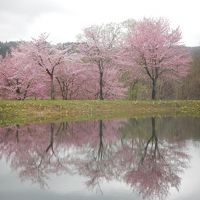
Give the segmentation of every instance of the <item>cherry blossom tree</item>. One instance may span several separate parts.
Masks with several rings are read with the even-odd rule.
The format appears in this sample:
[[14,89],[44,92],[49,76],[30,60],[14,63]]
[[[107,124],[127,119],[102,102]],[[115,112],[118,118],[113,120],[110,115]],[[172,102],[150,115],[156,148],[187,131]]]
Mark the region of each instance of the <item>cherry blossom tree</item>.
[[62,98],[66,100],[69,99],[83,99],[93,97],[88,91],[89,84],[91,84],[91,78],[89,81],[88,78],[89,75],[87,66],[86,66],[82,63],[81,63],[76,59],[71,56],[71,61],[65,61],[62,66],[60,66],[57,70],[55,74],[55,77],[59,86]]
[[152,95],[152,99],[156,99],[156,95],[157,83],[158,79],[165,77],[170,78],[175,78],[182,77],[186,76],[188,71],[188,67],[190,63],[190,58],[189,54],[186,49],[181,43],[181,33],[179,28],[173,29],[170,26],[169,22],[165,19],[161,18],[157,19],[148,18],[144,18],[143,20],[137,22],[132,29],[128,34],[125,43],[125,51],[124,55],[131,61],[134,68],[139,68],[146,77],[151,81]]
[[1,61],[1,66],[0,64],[1,71],[0,75],[1,79],[0,87],[4,98],[12,98],[24,100],[27,96],[35,96],[43,97],[46,89],[47,76],[38,68],[35,65],[32,59],[32,56],[27,52],[27,48],[29,51],[30,44],[27,42],[22,42],[16,47],[18,48],[12,48],[10,54],[7,54],[5,58]]
[[27,68],[29,68],[29,66],[25,64],[23,65],[23,69],[21,66],[22,62],[20,65],[21,59],[17,60],[16,59],[17,55],[16,57],[10,56],[12,55],[8,55],[4,58],[3,63],[5,64],[1,65],[1,90],[4,98],[10,98],[21,99],[25,99],[27,95],[29,89],[31,85],[32,76],[27,76],[29,72],[28,72]]
[[[95,25],[88,28],[84,29],[84,32],[81,36],[80,42],[81,41],[79,50],[82,55],[82,60],[90,65],[91,69],[93,66],[94,70],[98,73],[98,96],[101,101],[105,98],[104,87],[106,87],[106,82],[104,78],[105,74],[105,70],[111,69],[111,72],[114,67],[115,67],[117,71],[116,65],[114,62],[114,57],[116,53],[116,52],[120,45],[121,35],[121,26],[118,24],[111,24],[113,23],[99,26],[95,26]],[[119,76],[115,77],[118,81]],[[113,80],[114,77],[115,76],[111,76]]]
[[6,81],[7,81],[7,78],[4,74],[3,69],[5,69],[5,59],[2,58],[4,57],[0,55],[0,72],[1,70],[0,77],[0,87],[1,95],[0,96],[4,98],[5,98],[4,86]]
[[63,50],[59,49],[52,45],[48,42],[47,41],[48,36],[45,34],[41,34],[38,39],[33,39],[33,40],[30,44],[29,51],[32,56],[32,58],[37,66],[43,69],[43,70],[48,76],[50,80],[50,93],[51,99],[55,99],[55,88],[54,84],[55,74],[56,69],[62,65],[64,63],[65,59],[65,53],[67,53]]
[[[112,68],[105,68],[103,74],[103,87],[102,89],[103,99],[114,99],[119,98],[117,99],[124,98],[126,95],[126,90],[127,92],[125,85],[119,80],[121,76],[121,71],[114,67],[110,67]],[[85,94],[80,94],[80,98],[86,98],[87,96],[87,99],[99,99],[100,92],[99,89],[99,82],[96,81],[99,79],[99,73],[98,69],[95,68],[90,66],[86,66],[85,72],[81,75],[86,77],[81,79],[86,81],[83,83],[85,84],[81,87],[84,87],[83,90]],[[89,79],[87,78],[90,77]]]

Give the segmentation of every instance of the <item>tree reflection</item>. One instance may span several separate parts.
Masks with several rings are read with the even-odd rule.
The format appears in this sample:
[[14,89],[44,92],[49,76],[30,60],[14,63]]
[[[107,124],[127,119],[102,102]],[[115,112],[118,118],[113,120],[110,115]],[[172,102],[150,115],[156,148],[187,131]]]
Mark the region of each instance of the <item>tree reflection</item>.
[[101,182],[105,180],[110,181],[115,174],[114,167],[113,169],[114,164],[114,160],[112,158],[114,150],[113,145],[118,142],[120,138],[120,134],[116,134],[123,121],[104,121],[100,120],[96,122],[96,128],[92,129],[97,133],[94,133],[96,136],[94,140],[89,142],[88,144],[81,149],[78,160],[76,157],[73,161],[75,171],[80,175],[84,176],[88,178],[88,180],[86,183],[87,186],[92,189],[97,189],[101,191]]
[[41,187],[47,186],[46,180],[48,179],[48,174],[53,172],[56,173],[60,171],[67,170],[67,168],[60,161],[61,159],[59,153],[60,153],[58,144],[54,142],[54,138],[57,132],[56,129],[55,124],[48,125],[41,126],[33,125],[20,127],[19,125],[2,129],[1,130],[1,143],[0,147],[1,151],[1,155],[6,157],[6,160],[10,162],[12,168],[18,171],[19,175],[22,180],[29,179],[35,183],[39,183]]
[[183,148],[176,143],[169,143],[166,141],[159,141],[156,132],[156,122],[155,118],[151,118],[152,132],[150,137],[144,146],[144,150],[141,153],[137,166],[130,170],[125,174],[125,179],[127,183],[128,183],[140,193],[143,198],[152,199],[156,197],[160,199],[166,198],[169,192],[170,187],[175,187],[177,190],[181,182],[180,173],[183,169],[187,167],[188,162],[188,158],[189,158],[187,154],[183,152]]
[[99,122],[99,144],[98,155],[98,159],[102,160],[101,159],[103,158],[103,154],[104,150],[103,147],[104,149],[103,140],[103,122],[101,119]]
[[[110,124],[106,129],[106,137],[104,138],[107,143],[110,141],[117,139],[115,132],[118,122],[105,121],[99,120],[101,121],[62,123],[58,124],[52,123],[48,125],[33,125],[21,126],[17,125],[4,128],[0,128],[0,151],[1,155],[6,157],[6,160],[10,162],[11,166],[14,170],[18,171],[21,180],[30,179],[35,183],[39,183],[41,187],[47,186],[47,181],[51,173],[73,173],[77,172],[76,164],[83,152],[94,151],[94,163],[103,159],[104,150],[103,137],[104,124]],[[96,147],[98,148],[97,155],[96,153]]]
[[[114,120],[116,121],[107,120],[75,122],[64,122],[59,124],[53,123],[45,125],[29,125],[23,126],[17,125],[4,128],[0,128],[0,153],[11,163],[11,167],[18,172],[22,180],[28,179],[40,184],[43,187],[47,186],[48,178],[54,173],[58,174],[63,173],[75,173],[88,178],[87,185],[90,189],[99,188],[101,184],[104,180],[108,181],[115,180],[127,183],[134,190],[141,194],[142,197],[150,199],[157,198],[164,199],[168,194],[171,187],[178,188],[181,182],[180,173],[188,166],[189,157],[184,151],[186,147],[184,139],[176,141],[166,137],[159,138],[157,132],[157,120],[154,118],[150,118],[151,123],[148,121],[141,124],[138,121],[132,120],[127,121],[123,120]],[[148,132],[150,128],[150,137]]]

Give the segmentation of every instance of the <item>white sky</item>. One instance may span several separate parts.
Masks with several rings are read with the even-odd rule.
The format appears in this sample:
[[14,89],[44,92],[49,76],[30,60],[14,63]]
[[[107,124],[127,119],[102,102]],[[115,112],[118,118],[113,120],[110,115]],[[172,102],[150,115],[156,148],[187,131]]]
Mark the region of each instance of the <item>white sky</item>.
[[83,28],[91,25],[112,22],[119,22],[124,21],[130,18],[135,19],[141,19],[144,17],[164,17],[168,18],[174,27],[180,26],[183,36],[183,42],[188,46],[196,46],[200,45],[200,0],[0,0],[0,41],[21,40],[29,40],[33,37],[37,37],[41,33],[45,32],[50,33],[50,41],[55,43],[60,42],[76,41],[76,36],[80,33]]

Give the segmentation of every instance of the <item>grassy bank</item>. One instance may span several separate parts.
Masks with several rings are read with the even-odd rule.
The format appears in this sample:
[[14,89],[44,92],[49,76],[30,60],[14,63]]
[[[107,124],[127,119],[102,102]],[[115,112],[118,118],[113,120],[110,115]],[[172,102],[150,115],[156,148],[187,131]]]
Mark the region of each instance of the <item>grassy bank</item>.
[[170,116],[183,115],[196,116],[200,117],[200,101],[136,101],[128,101],[122,100],[110,101],[86,100],[78,101],[48,100],[28,100],[24,101],[6,100],[0,100],[0,125],[6,125],[16,123],[22,124],[27,123],[38,123],[54,121],[61,120],[76,120],[97,119],[120,118],[138,117],[157,116]]

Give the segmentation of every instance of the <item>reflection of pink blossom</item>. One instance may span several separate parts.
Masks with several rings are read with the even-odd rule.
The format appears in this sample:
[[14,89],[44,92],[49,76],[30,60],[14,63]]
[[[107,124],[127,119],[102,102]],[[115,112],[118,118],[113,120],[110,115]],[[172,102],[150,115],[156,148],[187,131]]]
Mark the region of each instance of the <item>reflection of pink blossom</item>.
[[141,194],[142,197],[145,198],[152,199],[156,197],[160,199],[164,199],[168,194],[170,187],[175,187],[177,190],[181,181],[179,175],[182,170],[187,167],[188,155],[184,153],[180,145],[174,143],[171,144],[167,142],[163,141],[160,142],[156,134],[156,129],[155,118],[151,118],[152,126],[152,134],[150,138],[149,138],[144,146],[144,149],[139,157],[136,157],[136,166],[128,170],[125,174],[125,181]]
[[[76,122],[45,125],[29,125],[23,126],[17,125],[4,128],[0,128],[0,154],[6,156],[7,160],[11,162],[11,167],[19,172],[21,178],[24,179],[30,178],[33,182],[37,182],[41,184],[41,186],[45,186],[49,173],[72,172],[74,157],[69,151],[76,151],[73,153],[78,155],[83,147],[83,149],[90,145],[92,149],[97,147],[98,152],[99,138],[99,121],[93,121],[89,122],[85,121],[83,122]],[[103,129],[104,133],[103,138],[103,142],[108,143],[118,139],[117,130],[118,125],[120,125],[120,121],[110,122],[112,121],[106,121]]]
[[183,169],[187,167],[188,159],[188,155],[184,153],[185,145],[184,140],[174,142],[158,138],[155,131],[155,119],[152,119],[152,134],[149,139],[138,136],[136,137],[123,135],[122,127],[127,125],[125,120],[100,120],[90,121],[54,123],[45,125],[28,125],[22,126],[18,125],[2,128],[0,128],[0,148],[1,156],[4,156],[11,163],[11,167],[18,172],[22,180],[31,179],[34,183],[38,183],[43,187],[47,186],[47,180],[52,173],[60,174],[63,173],[75,173],[84,176],[88,179],[86,183],[89,188],[93,188],[100,187],[101,182],[105,180],[108,181],[115,180],[122,181],[130,185],[132,189],[138,191],[143,198],[151,198],[158,197],[161,199],[167,196],[170,188],[174,187],[178,189],[181,180],[180,175]]

